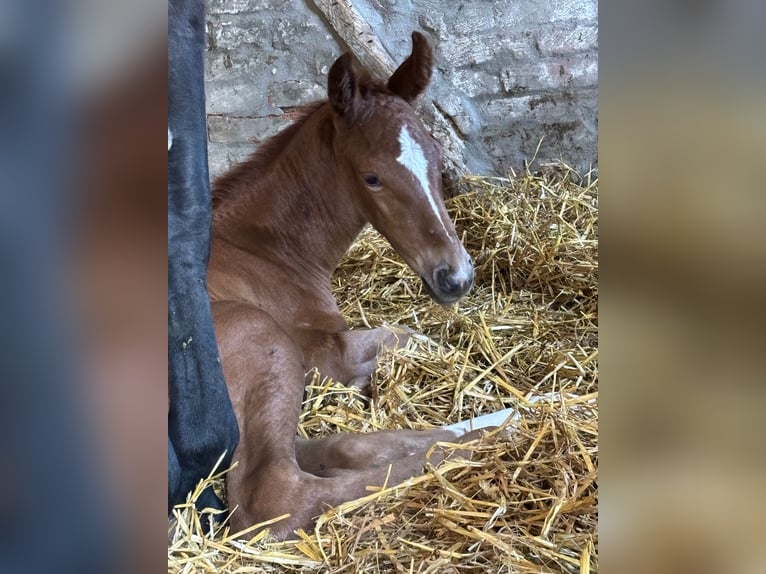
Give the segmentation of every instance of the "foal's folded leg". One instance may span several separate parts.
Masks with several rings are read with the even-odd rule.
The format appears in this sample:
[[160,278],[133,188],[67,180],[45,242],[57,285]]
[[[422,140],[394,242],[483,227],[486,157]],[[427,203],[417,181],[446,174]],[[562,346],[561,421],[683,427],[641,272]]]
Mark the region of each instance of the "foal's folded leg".
[[[380,466],[365,469],[347,468],[328,469],[324,476],[317,476],[304,471],[291,461],[285,460],[273,461],[266,466],[255,469],[244,482],[252,488],[250,499],[240,498],[245,504],[245,513],[233,513],[231,522],[235,532],[250,525],[260,523],[276,517],[284,518],[269,525],[273,537],[280,539],[295,537],[294,531],[299,528],[310,529],[318,516],[330,508],[370,494],[370,487],[399,484],[412,477],[422,474],[425,462],[425,452],[419,452]],[[251,538],[256,533],[252,531],[242,538]]]
[[425,462],[436,465],[446,457],[461,456],[469,458],[471,453],[464,449],[453,450],[449,448],[433,447],[439,443],[462,444],[481,438],[487,433],[497,428],[497,426],[478,426],[472,430],[456,430],[446,427],[420,431],[408,430],[391,430],[362,434],[342,433],[314,439],[297,439],[295,448],[297,461],[302,470],[318,476],[336,476],[340,471],[353,470],[368,470],[384,468],[391,464],[407,460],[412,470],[405,479],[422,473]]
[[399,460],[416,455],[422,456],[417,475],[422,471],[426,453],[438,442],[457,442],[459,434],[448,430],[434,429],[421,431],[407,430],[392,430],[361,434],[341,433],[314,439],[306,439],[298,438],[296,442],[296,458],[301,469],[317,476],[327,476],[335,470],[346,469],[363,470],[382,467]]
[[231,528],[236,532],[283,515],[290,516],[270,526],[273,536],[286,538],[298,527],[308,528],[314,519],[328,507],[364,495],[369,479],[365,476],[324,479],[303,471],[295,459],[295,442],[304,387],[303,354],[291,337],[264,311],[246,304],[231,302],[215,302],[212,307],[224,373],[240,430],[240,441],[233,458],[239,464],[228,472],[226,479]]
[[371,380],[378,363],[378,355],[383,348],[391,349],[405,346],[413,332],[407,328],[400,326],[387,326],[369,329],[359,329],[328,333],[312,331],[301,335],[301,343],[305,353],[306,365],[310,367],[317,367],[321,373],[347,385],[359,388],[364,394],[369,394]]
[[240,430],[240,441],[232,458],[239,464],[226,475],[228,506],[232,512],[230,523],[236,531],[292,510],[296,504],[296,490],[301,490],[301,472],[295,460],[294,444],[304,386],[304,370],[301,350],[268,313],[249,304],[221,300],[211,305],[224,374]]

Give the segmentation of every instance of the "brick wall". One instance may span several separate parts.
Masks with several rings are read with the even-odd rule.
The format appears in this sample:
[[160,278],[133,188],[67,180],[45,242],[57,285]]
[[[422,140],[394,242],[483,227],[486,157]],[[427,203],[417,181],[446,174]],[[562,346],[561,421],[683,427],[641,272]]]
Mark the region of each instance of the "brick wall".
[[[597,4],[595,0],[436,1],[355,0],[354,4],[397,63],[410,52],[410,31],[420,29],[432,38],[437,56],[435,75],[428,93],[439,110],[446,114],[465,144],[465,163],[472,172],[502,175],[532,159],[539,144],[537,163],[562,159],[584,173],[597,163]],[[346,49],[310,0],[208,0],[208,59],[207,84],[210,166],[213,177],[249,154],[257,144],[289,122],[294,108],[325,96],[326,72],[336,57]]]

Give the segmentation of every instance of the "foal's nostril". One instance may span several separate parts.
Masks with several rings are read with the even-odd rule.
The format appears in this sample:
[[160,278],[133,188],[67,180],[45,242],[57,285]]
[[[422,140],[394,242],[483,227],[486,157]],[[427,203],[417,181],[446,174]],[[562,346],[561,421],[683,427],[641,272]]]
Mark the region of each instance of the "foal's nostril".
[[462,290],[463,285],[461,281],[457,279],[455,274],[451,267],[445,266],[438,269],[436,273],[436,282],[439,290],[446,294],[452,294]]
[[431,276],[426,280],[424,277],[424,282],[432,298],[438,302],[444,304],[455,302],[468,292],[473,282],[473,267],[458,266],[456,269],[444,260],[433,269]]

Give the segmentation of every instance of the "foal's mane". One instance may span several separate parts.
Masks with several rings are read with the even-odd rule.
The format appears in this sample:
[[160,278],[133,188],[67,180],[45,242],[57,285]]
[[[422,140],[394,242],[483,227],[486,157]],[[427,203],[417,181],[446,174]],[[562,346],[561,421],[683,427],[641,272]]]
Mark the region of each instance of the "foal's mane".
[[[239,191],[248,186],[249,182],[263,174],[275,161],[282,151],[297,133],[311,115],[329,102],[325,99],[308,104],[298,112],[298,117],[285,128],[264,142],[243,162],[237,165],[214,181],[211,187],[212,206],[214,211],[224,203],[229,198],[236,196]],[[360,99],[358,120],[366,120],[372,113],[378,100],[375,96],[380,95],[388,95],[392,93],[385,84],[372,78],[365,69],[357,70]]]
[[237,165],[216,179],[212,185],[212,204],[214,210],[218,207],[228,198],[236,194],[239,189],[255,176],[264,172],[275,160],[288,143],[295,135],[310,116],[327,102],[327,100],[320,100],[307,105],[298,112],[299,116],[286,127],[276,134],[259,145],[258,149],[249,156],[247,160]]

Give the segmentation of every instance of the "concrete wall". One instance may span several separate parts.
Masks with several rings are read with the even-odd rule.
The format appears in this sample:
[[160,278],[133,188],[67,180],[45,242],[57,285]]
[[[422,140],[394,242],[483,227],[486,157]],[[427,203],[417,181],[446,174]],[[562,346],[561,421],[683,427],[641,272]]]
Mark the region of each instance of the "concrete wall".
[[[484,0],[468,1],[408,0],[353,0],[353,4],[397,64],[410,52],[410,31],[420,29],[433,40],[437,58],[434,79],[427,95],[448,119],[465,144],[463,152],[467,168],[474,173],[502,175],[532,159],[541,140],[536,163],[562,159],[584,174],[597,163],[597,0]],[[208,0],[208,53],[207,86],[210,166],[213,177],[249,154],[257,144],[288,123],[294,108],[325,96],[326,74],[335,58],[347,48],[310,0]]]

